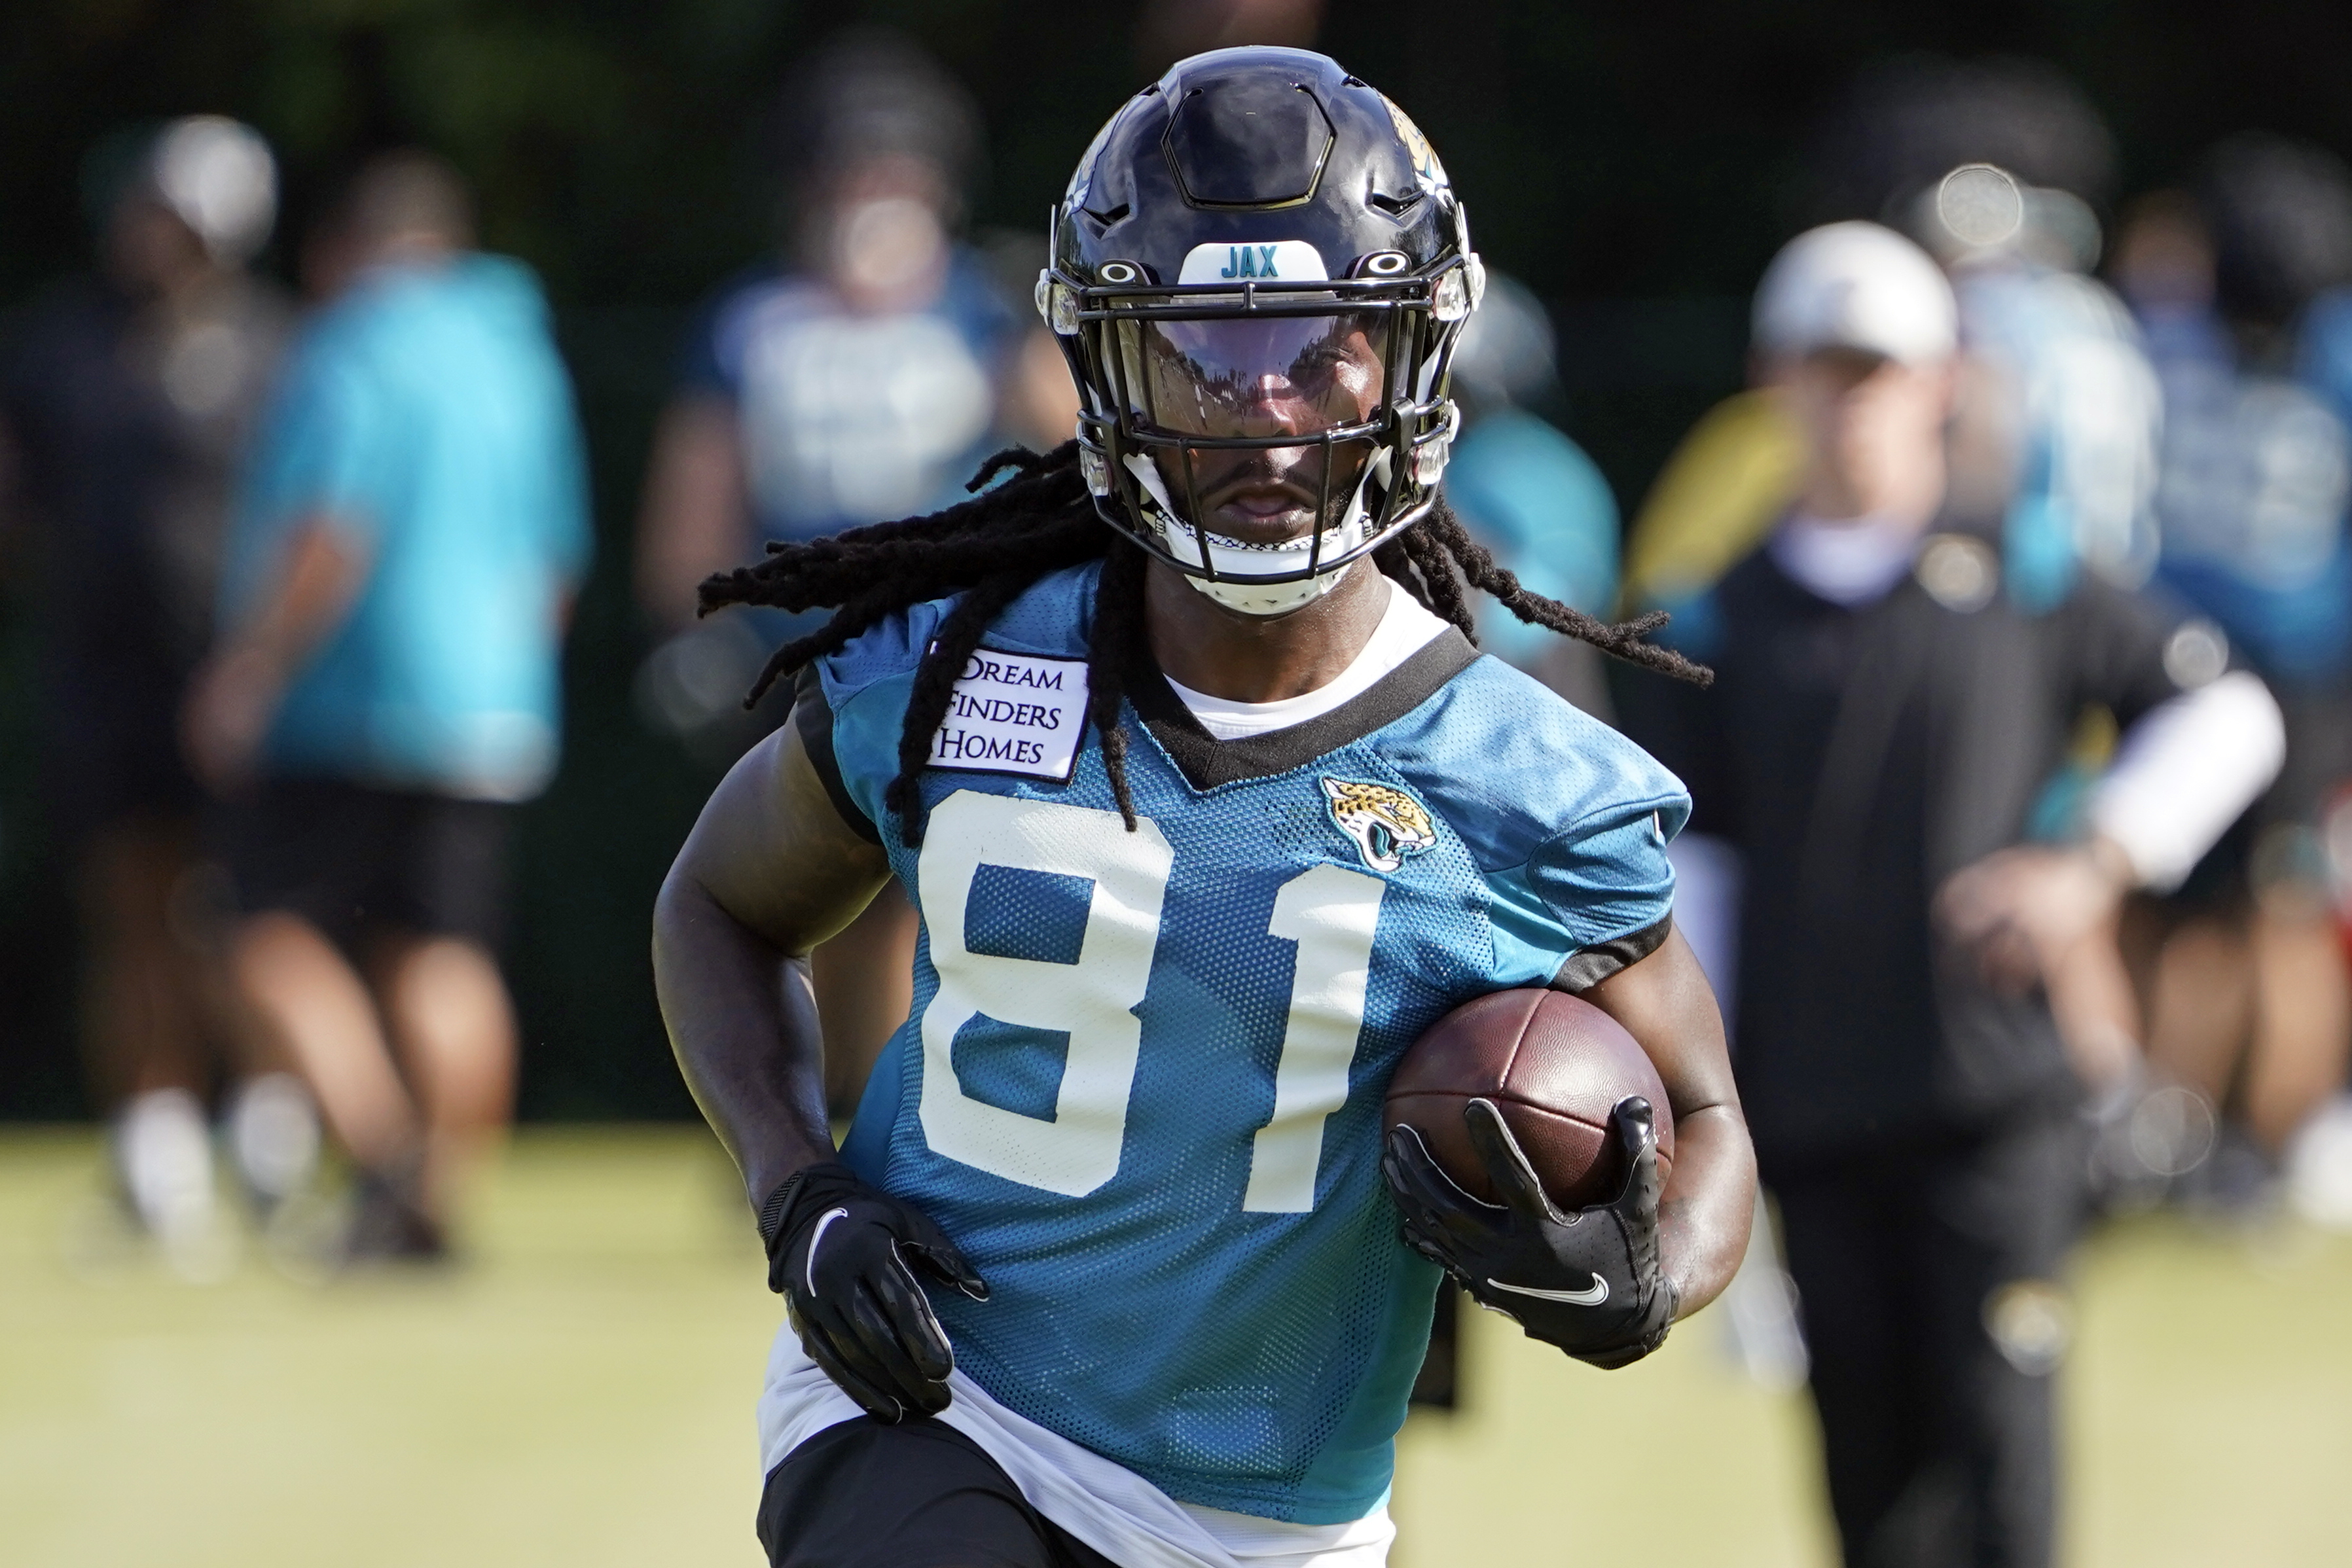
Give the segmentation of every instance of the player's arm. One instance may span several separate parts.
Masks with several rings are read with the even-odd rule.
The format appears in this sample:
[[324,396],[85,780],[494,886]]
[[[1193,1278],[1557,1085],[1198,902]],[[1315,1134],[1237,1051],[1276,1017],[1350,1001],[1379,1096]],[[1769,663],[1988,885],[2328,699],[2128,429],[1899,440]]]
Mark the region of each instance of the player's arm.
[[217,791],[231,792],[249,783],[262,746],[289,687],[309,660],[341,627],[367,584],[373,563],[369,530],[323,508],[300,520],[287,540],[277,578],[242,623],[212,652],[192,679],[182,719],[184,747],[198,776]]
[[749,529],[743,455],[733,401],[709,392],[683,394],[664,412],[656,432],[637,525],[636,590],[641,607],[665,632],[694,624],[696,588],[709,574],[733,567],[745,550]]
[[853,832],[830,800],[793,727],[786,725],[752,748],[735,765],[709,799],[663,884],[655,907],[653,956],[659,1004],[681,1071],[706,1117],[738,1165],[755,1207],[796,1170],[834,1158],[822,1087],[822,1045],[807,959],[812,948],[856,918],[889,874],[884,852]]
[[[2105,1031],[2128,1036],[2133,1010],[2115,952],[2114,927],[2124,896],[2137,889],[2168,894],[2277,778],[2286,755],[2285,722],[2274,696],[2251,670],[2230,668],[2225,641],[2208,622],[2176,623],[2144,599],[2092,580],[2076,590],[2055,625],[2073,712],[2103,706],[2124,726],[2114,761],[2087,800],[2085,841],[2067,845],[2021,844],[1994,852],[1950,876],[1939,891],[1934,912],[1943,935],[1972,952],[1988,984],[2012,995],[2042,986],[2080,1062],[2085,1013],[2098,1026],[2095,993],[2086,1007],[2084,972],[2104,968],[2117,977],[2107,988],[2120,998],[2106,1009]],[[2128,1065],[2109,1058],[2110,1073]]]
[[872,1415],[895,1421],[910,1407],[935,1413],[945,1407],[952,1353],[911,1269],[982,1297],[986,1288],[945,1237],[924,1216],[862,1181],[836,1160],[824,1105],[822,1040],[810,978],[809,951],[855,919],[889,874],[885,852],[844,821],[810,760],[797,727],[789,724],[746,754],[714,792],[667,878],[655,905],[653,953],[657,995],[676,1057],[698,1103],[741,1170],[770,1255],[772,1287],[784,1294],[809,1355]]
[[1624,1027],[1653,1061],[1666,1091],[1675,1139],[1675,1158],[1658,1206],[1662,1268],[1675,1290],[1681,1314],[1692,1312],[1721,1294],[1740,1265],[1748,1240],[1757,1184],[1754,1151],[1737,1094],[1722,1020],[1711,987],[1678,929],[1654,952],[1579,994]]
[[1718,1295],[1738,1265],[1748,1238],[1755,1188],[1753,1153],[1733,1086],[1721,1021],[1710,988],[1680,933],[1670,930],[1650,954],[1576,993],[1622,1025],[1656,1064],[1675,1120],[1677,1147],[1669,1186],[1661,1180],[1653,1106],[1638,1096],[1616,1105],[1610,1127],[1627,1173],[1621,1191],[1609,1202],[1565,1214],[1555,1207],[1496,1106],[1481,1098],[1465,1108],[1468,1133],[1502,1204],[1475,1199],[1445,1175],[1410,1125],[1392,1129],[1381,1168],[1403,1214],[1402,1239],[1453,1275],[1477,1301],[1514,1317],[1528,1333],[1592,1364],[1612,1369],[1640,1359],[1662,1344],[1676,1318]]

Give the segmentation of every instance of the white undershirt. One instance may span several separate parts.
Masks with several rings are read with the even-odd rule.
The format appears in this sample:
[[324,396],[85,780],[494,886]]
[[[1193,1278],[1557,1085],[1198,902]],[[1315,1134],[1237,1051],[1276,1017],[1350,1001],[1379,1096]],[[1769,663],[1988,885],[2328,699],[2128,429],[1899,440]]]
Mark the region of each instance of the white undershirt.
[[[1003,1406],[960,1369],[950,1374],[950,1406],[937,1418],[968,1437],[992,1458],[1040,1513],[1098,1552],[1127,1568],[1383,1568],[1395,1531],[1384,1501],[1361,1519],[1327,1526],[1292,1523],[1178,1502],[1135,1472]],[[808,1359],[789,1322],[773,1343],[758,1413],[763,1475],[772,1470],[802,1442],[828,1427],[864,1413]]]
[[1261,735],[1303,723],[1332,711],[1367,690],[1443,632],[1448,624],[1383,576],[1379,582],[1389,594],[1387,605],[1372,635],[1347,669],[1327,685],[1298,696],[1263,703],[1240,702],[1199,692],[1170,678],[1167,684],[1206,730],[1220,741]]
[[1874,517],[1832,520],[1799,514],[1789,517],[1775,532],[1767,547],[1774,561],[1788,577],[1818,597],[1851,610],[1882,599],[1911,571],[1922,535],[1921,526],[1906,520]]

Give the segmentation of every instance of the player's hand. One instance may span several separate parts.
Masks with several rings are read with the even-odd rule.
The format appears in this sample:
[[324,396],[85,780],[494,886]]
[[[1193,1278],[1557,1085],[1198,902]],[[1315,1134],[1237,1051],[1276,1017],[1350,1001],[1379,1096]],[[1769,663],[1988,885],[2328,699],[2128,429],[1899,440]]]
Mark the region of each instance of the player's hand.
[[2136,880],[2127,856],[2110,841],[2096,839],[2081,846],[2018,846],[1992,852],[1949,876],[1937,894],[1933,911],[1943,934],[1972,956],[1984,981],[2011,996],[2053,982],[2086,946],[2113,946],[2113,929],[2123,896]]
[[760,1224],[770,1260],[770,1287],[784,1296],[793,1323],[809,1357],[840,1387],[876,1418],[895,1424],[911,1411],[935,1416],[950,1403],[946,1379],[954,1365],[951,1347],[914,1271],[918,1269],[977,1301],[987,1300],[987,1285],[943,1232],[919,1211],[868,1184],[840,1162],[824,1162],[793,1174],[762,1206]]
[[194,772],[215,794],[234,796],[251,781],[257,758],[285,689],[285,674],[263,651],[240,645],[224,650],[210,657],[192,679],[181,718],[183,750]]
[[1447,1270],[1478,1303],[1513,1316],[1528,1333],[1593,1365],[1613,1369],[1642,1358],[1664,1341],[1676,1313],[1677,1293],[1660,1265],[1658,1213],[1661,1190],[1653,1112],[1645,1099],[1632,1095],[1614,1107],[1610,1130],[1625,1155],[1628,1181],[1615,1201],[1563,1215],[1552,1205],[1495,1104],[1475,1099],[1464,1109],[1468,1133],[1504,1205],[1488,1205],[1465,1193],[1437,1165],[1414,1128],[1400,1125],[1390,1134],[1381,1168],[1403,1216],[1401,1235],[1407,1245]]

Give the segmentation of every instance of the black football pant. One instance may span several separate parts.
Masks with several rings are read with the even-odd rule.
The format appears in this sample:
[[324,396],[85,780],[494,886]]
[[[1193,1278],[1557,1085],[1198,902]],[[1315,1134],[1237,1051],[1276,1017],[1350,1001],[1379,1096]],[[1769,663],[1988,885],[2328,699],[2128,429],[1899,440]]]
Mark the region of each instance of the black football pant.
[[2054,1552],[2055,1471],[2053,1375],[2071,1326],[2067,1298],[2056,1284],[2083,1212],[2084,1132],[2071,1113],[2038,1113],[1979,1137],[1857,1156],[1773,1173],[1789,1266],[1799,1289],[1831,1498],[1846,1568],[2047,1568]]
[[824,1429],[796,1447],[767,1477],[756,1529],[773,1568],[1118,1568],[1115,1564],[1038,1514],[1001,1467],[971,1439],[943,1423],[922,1417],[890,1426],[863,1416]]

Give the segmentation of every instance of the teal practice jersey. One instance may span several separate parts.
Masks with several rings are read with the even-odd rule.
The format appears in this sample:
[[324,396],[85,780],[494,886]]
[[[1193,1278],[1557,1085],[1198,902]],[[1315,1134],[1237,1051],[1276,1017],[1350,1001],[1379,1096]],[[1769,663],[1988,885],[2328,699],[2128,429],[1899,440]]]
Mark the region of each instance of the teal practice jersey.
[[1227,743],[1208,737],[1156,674],[1132,676],[1123,719],[1138,830],[1123,827],[1086,713],[1086,651],[1098,567],[1045,577],[1003,612],[962,674],[922,781],[925,841],[909,850],[884,805],[914,669],[952,601],[915,606],[822,661],[798,722],[844,815],[881,841],[921,915],[912,1013],[877,1064],[844,1151],[854,1168],[940,1223],[990,1283],[987,1302],[932,1292],[962,1370],[1007,1407],[1138,1472],[1177,1500],[1307,1524],[1351,1521],[1380,1506],[1391,1481],[1393,1438],[1425,1346],[1438,1272],[1404,1248],[1379,1167],[1381,1102],[1401,1052],[1452,1007],[1500,988],[1590,984],[1652,950],[1666,934],[1673,881],[1664,846],[1688,813],[1683,788],[1642,750],[1448,630],[1360,696],[1293,729]]

